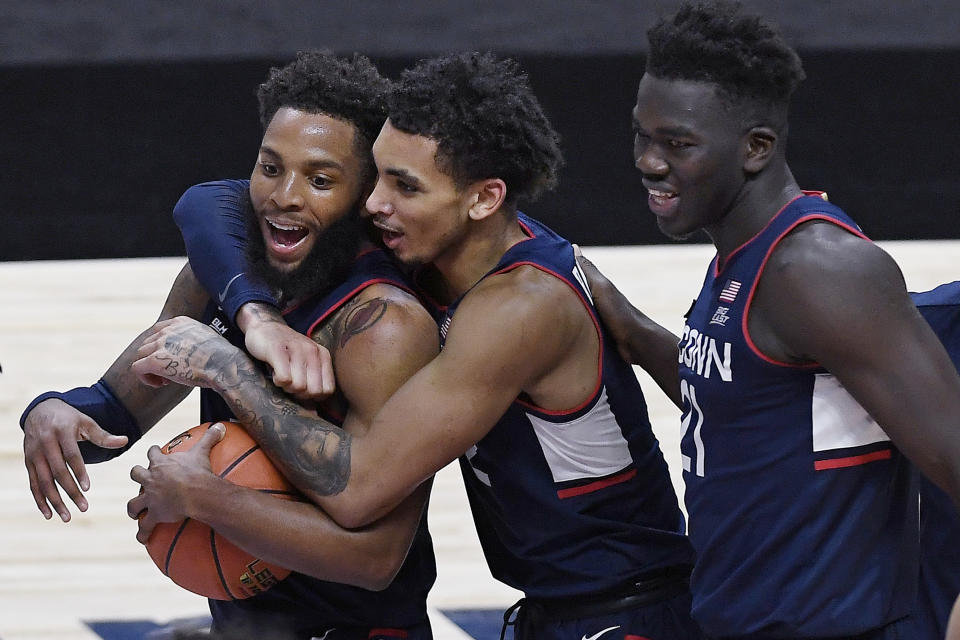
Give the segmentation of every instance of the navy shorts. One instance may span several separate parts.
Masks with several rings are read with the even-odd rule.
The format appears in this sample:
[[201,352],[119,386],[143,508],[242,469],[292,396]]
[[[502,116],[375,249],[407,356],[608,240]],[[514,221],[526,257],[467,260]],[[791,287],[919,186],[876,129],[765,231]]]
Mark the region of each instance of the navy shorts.
[[569,620],[527,620],[521,606],[514,626],[514,640],[566,640],[583,638],[590,640],[699,640],[703,637],[698,626],[690,617],[691,597],[686,591],[667,599],[626,610]]

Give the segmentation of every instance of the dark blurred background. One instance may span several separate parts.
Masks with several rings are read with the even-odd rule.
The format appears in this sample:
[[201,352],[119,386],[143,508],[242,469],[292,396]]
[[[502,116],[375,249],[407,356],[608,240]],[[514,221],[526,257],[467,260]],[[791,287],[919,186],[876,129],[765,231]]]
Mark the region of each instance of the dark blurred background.
[[[284,64],[300,49],[324,47],[339,53],[364,52],[390,77],[420,57],[460,50],[488,50],[519,59],[563,141],[567,161],[558,189],[525,209],[573,240],[588,245],[664,243],[646,207],[645,193],[632,166],[629,114],[643,66],[646,28],[678,4],[661,0],[409,1],[365,0],[169,0],[0,2],[0,136],[4,160],[0,176],[0,260],[127,257],[183,255],[183,246],[169,212],[184,189],[197,182],[250,175],[260,137],[254,91],[271,66]],[[955,0],[910,3],[872,0],[812,2],[754,0],[743,4],[775,20],[803,57],[808,78],[794,100],[788,157],[802,187],[824,189],[876,239],[960,238],[960,98],[960,7]]]

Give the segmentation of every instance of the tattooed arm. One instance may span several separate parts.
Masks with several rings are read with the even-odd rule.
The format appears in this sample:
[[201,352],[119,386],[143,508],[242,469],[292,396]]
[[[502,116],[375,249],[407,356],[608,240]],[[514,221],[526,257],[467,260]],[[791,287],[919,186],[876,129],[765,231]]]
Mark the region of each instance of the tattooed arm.
[[[161,373],[174,361],[177,381],[214,386],[265,448],[287,452],[285,463],[299,469],[310,481],[311,498],[343,527],[359,527],[381,518],[442,467],[464,453],[495,425],[522,391],[542,408],[562,411],[587,401],[596,390],[599,341],[595,325],[578,296],[562,281],[536,269],[523,267],[485,279],[464,298],[451,325],[443,351],[416,373],[383,404],[363,433],[347,433],[313,416],[272,389],[251,362],[211,332],[190,336],[195,327],[183,321],[158,326],[157,335],[142,349],[134,369],[138,374]],[[379,355],[404,346],[388,335],[370,350],[366,359],[371,370]],[[194,353],[184,347],[202,342],[204,348]]]
[[[209,375],[247,428],[287,476],[313,499],[332,490],[316,458],[340,449],[323,435],[335,432],[342,443],[363,432],[387,398],[438,351],[437,327],[415,299],[386,284],[368,287],[329,321],[313,338],[331,347],[341,391],[349,405],[342,429],[325,429],[315,412],[307,411],[277,392],[244,355],[201,326],[178,320],[178,334],[167,334],[163,369],[192,383],[209,384]],[[146,507],[148,515],[141,520],[138,539],[145,541],[155,523],[189,517],[203,521],[254,555],[321,579],[347,583],[370,589],[386,588],[401,567],[419,523],[431,483],[424,483],[395,508],[368,526],[346,531],[314,505],[283,501],[224,482],[209,471],[209,463],[199,454],[187,460],[150,450],[150,469],[135,468],[131,476],[144,486],[144,494],[130,501],[127,512],[134,518]],[[257,513],[260,518],[237,518],[235,513]]]
[[[138,352],[140,358],[131,369],[144,380],[156,385],[163,378],[185,385],[213,388],[224,398],[237,418],[290,480],[314,502],[343,490],[349,474],[349,452],[352,435],[346,422],[343,430],[322,419],[314,411],[299,404],[273,385],[249,357],[207,326],[188,318],[176,318],[157,324]],[[436,326],[423,309],[411,297],[400,305],[396,300],[376,295],[379,285],[368,288],[313,337],[338,353],[335,373],[343,386],[358,388],[378,379],[380,361],[417,362],[416,370],[426,362],[420,353],[438,351]],[[351,414],[372,418],[373,410],[365,405],[381,405],[390,395],[378,394],[355,394],[351,401]],[[418,329],[412,340],[407,325],[412,323]]]

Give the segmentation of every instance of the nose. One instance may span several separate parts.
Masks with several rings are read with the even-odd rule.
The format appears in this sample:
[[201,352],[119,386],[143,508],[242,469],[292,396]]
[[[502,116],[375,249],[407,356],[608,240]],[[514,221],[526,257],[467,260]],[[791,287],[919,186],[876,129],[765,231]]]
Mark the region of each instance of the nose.
[[639,170],[646,176],[653,176],[662,177],[666,175],[669,170],[669,166],[662,156],[657,150],[657,146],[648,142],[642,142],[638,140],[634,145],[634,153],[635,167]]
[[378,179],[374,187],[366,201],[366,208],[368,212],[372,214],[389,215],[393,214],[393,208],[386,196],[386,189],[384,188],[383,181]]
[[280,210],[296,210],[303,207],[303,199],[299,187],[296,175],[291,172],[285,174],[277,183],[271,195],[271,199]]

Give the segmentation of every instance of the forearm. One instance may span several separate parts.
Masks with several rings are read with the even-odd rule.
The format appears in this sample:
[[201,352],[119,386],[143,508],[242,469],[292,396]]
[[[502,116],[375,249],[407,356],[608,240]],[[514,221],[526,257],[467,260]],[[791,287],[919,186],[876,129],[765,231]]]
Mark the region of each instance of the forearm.
[[[159,388],[143,384],[136,376],[131,374],[131,366],[138,358],[137,352],[152,328],[148,328],[135,338],[114,361],[103,376],[103,381],[110,387],[117,399],[135,419],[141,435],[150,429],[165,415],[189,395],[191,388],[173,383]],[[157,320],[164,320],[180,315],[199,319],[210,298],[201,287],[188,263],[181,270],[174,282]]]
[[[129,412],[137,424],[141,436],[189,395],[191,388],[172,383],[160,388],[150,387],[140,382],[137,377],[130,374],[130,366],[136,359],[136,352],[141,343],[143,334],[140,335],[121,354],[105,373],[102,379],[110,387],[116,398]],[[110,430],[108,425],[102,425],[105,429]]]
[[343,493],[350,475],[350,454],[351,436],[336,426],[324,420],[313,411],[297,404],[270,382],[248,356],[237,349],[233,349],[222,361],[212,360],[207,365],[207,375],[212,376],[214,389],[227,403],[237,418],[287,478],[314,502],[326,507],[328,503],[323,499]]
[[678,407],[682,406],[679,383],[678,350],[679,337],[655,322],[631,304],[623,294],[608,281],[594,284],[594,300],[604,322],[604,326],[613,338],[622,357],[629,362],[639,366],[647,372],[664,392]]
[[260,302],[276,306],[277,302],[271,291],[261,282],[249,274],[245,253],[247,238],[246,220],[247,192],[247,181],[226,180],[196,185],[187,190],[175,206],[173,215],[183,237],[189,261],[200,282],[209,294],[214,297],[232,319],[246,302]]
[[[678,357],[678,338],[671,332],[650,319],[639,311],[634,309],[635,314],[631,321],[632,331],[625,338],[625,347],[629,355],[628,361],[639,366],[650,375],[657,384],[676,406],[683,407],[680,392]],[[622,345],[621,352],[625,349]]]
[[412,495],[394,511],[370,526],[351,530],[342,528],[312,503],[285,500],[247,488],[237,486],[211,475],[207,481],[208,485],[190,495],[196,496],[188,510],[188,516],[205,523],[248,552],[266,561],[324,580],[352,585],[371,590],[380,590],[387,587],[401,567],[416,531],[429,488],[425,486]]

